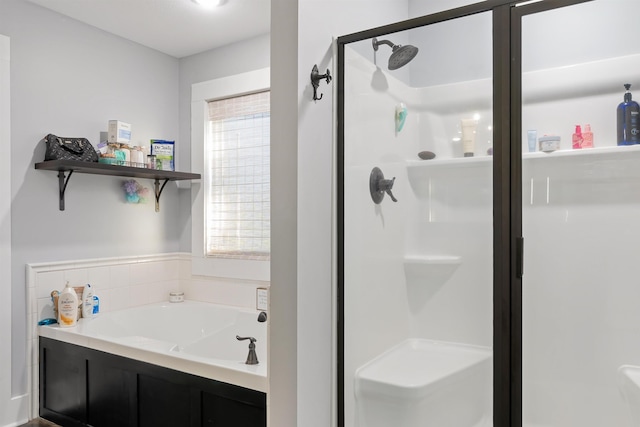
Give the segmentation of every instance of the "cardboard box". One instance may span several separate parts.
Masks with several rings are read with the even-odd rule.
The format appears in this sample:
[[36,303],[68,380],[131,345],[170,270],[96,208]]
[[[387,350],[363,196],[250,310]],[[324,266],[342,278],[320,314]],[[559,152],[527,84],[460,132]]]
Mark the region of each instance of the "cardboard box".
[[108,142],[115,143],[122,143],[129,144],[131,140],[131,124],[116,120],[110,120],[108,128]]

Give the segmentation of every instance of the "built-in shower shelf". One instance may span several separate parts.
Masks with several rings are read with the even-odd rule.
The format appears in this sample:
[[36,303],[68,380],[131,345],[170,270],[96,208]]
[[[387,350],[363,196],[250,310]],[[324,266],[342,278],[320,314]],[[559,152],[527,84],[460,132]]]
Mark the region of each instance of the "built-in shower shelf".
[[[598,147],[586,149],[571,149],[559,150],[547,153],[539,151],[535,152],[523,152],[523,162],[542,160],[548,160],[561,158],[566,160],[573,159],[591,159],[596,160],[632,156],[636,158],[640,158],[640,145],[631,145],[627,146],[616,146]],[[430,160],[407,160],[407,166],[409,169],[432,170],[432,169],[478,167],[487,166],[492,163],[493,156],[488,156],[460,158],[438,158]]]
[[[529,179],[546,178],[569,179],[588,182],[600,181],[612,181],[628,178],[640,178],[640,144],[629,146],[617,146],[599,147],[587,149],[575,149],[559,150],[549,153],[541,152],[523,153],[522,157],[523,179]],[[410,183],[416,195],[424,196],[429,194],[430,178],[437,178],[463,180],[468,185],[479,185],[490,186],[491,182],[493,159],[492,155],[479,157],[423,160],[410,160],[406,162]]]
[[406,280],[408,285],[427,285],[433,287],[438,287],[445,283],[450,278],[460,265],[462,261],[461,257],[457,256],[441,255],[413,255],[404,257],[404,267]]

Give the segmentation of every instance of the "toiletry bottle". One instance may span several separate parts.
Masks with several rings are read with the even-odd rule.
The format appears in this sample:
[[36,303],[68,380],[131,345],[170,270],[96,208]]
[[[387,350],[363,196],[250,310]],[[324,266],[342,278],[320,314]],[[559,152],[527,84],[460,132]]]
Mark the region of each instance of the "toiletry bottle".
[[462,133],[463,147],[463,153],[464,157],[474,157],[475,140],[476,128],[478,124],[478,120],[474,119],[462,119],[461,122]]
[[94,295],[93,298],[93,317],[97,316],[99,314],[100,310],[100,301],[98,296]]
[[89,318],[93,317],[93,303],[94,305],[93,297],[94,295],[93,290],[90,284],[86,284],[83,290],[82,297],[82,318]]
[[58,300],[58,322],[61,327],[71,327],[76,326],[78,313],[78,298],[74,289],[67,282],[65,288],[60,294]]
[[626,91],[624,95],[624,101],[620,103],[617,109],[617,145],[631,145],[640,143],[640,105],[636,102],[632,100],[632,96],[630,90],[631,84],[625,84]]
[[537,131],[535,130],[528,130],[527,133],[528,147],[528,151],[531,152],[535,152],[537,148],[536,146],[537,144]]
[[572,148],[574,149],[578,149],[582,148],[582,144],[583,138],[580,125],[575,125],[575,130],[572,136]]
[[591,130],[590,124],[586,124],[585,126],[585,130],[582,134],[582,142],[581,147],[584,148],[592,148],[594,147],[593,140],[593,133]]

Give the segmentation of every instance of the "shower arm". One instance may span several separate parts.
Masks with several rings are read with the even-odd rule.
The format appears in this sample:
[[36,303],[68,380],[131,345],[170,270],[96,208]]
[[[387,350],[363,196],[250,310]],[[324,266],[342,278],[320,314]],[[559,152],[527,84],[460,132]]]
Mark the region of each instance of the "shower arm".
[[396,45],[391,42],[388,40],[377,40],[375,37],[372,41],[374,50],[376,50],[377,51],[380,44],[385,44],[389,46],[393,49]]

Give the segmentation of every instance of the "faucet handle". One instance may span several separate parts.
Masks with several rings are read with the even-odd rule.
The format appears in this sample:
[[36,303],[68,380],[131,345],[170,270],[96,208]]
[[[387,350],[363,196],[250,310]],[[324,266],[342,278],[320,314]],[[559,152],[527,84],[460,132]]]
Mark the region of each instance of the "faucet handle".
[[250,340],[250,344],[256,343],[257,339],[253,337],[241,337],[237,335],[236,334],[236,339],[240,341],[245,340]]
[[256,347],[255,342],[257,341],[256,338],[252,337],[241,337],[237,335],[236,334],[236,339],[240,341],[245,340],[250,340],[249,349],[249,351],[245,364],[250,365],[255,365],[259,363],[256,353],[255,348]]

